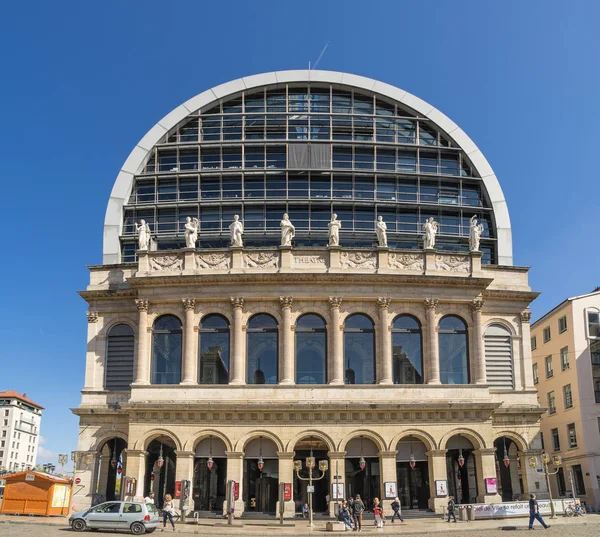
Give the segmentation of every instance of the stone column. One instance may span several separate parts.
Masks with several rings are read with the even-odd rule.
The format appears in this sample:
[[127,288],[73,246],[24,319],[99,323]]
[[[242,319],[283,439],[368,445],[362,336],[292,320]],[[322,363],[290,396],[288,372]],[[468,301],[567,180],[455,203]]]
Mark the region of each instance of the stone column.
[[[333,486],[336,482],[344,484],[343,498],[345,499],[348,490],[345,475],[345,459],[346,453],[345,451],[337,452],[328,451],[329,463],[329,476],[330,474],[329,491],[330,495],[329,512],[330,516],[335,516],[335,504],[341,500],[333,498]],[[336,480],[335,476],[339,476],[340,477]]]
[[[95,493],[95,488],[97,480],[97,469],[101,455],[101,451],[80,451],[80,457],[75,467],[74,476],[82,481],[77,485],[73,485],[73,489],[71,503],[73,507],[73,513],[90,507]],[[85,464],[85,455],[92,456],[91,464]]]
[[138,330],[137,349],[135,361],[135,377],[134,384],[141,385],[145,385],[150,384],[150,360],[147,343],[148,339],[148,317],[149,301],[146,299],[136,299],[135,303],[138,309]]
[[[522,338],[521,342],[522,350],[521,354],[522,374],[522,378],[523,388],[535,390],[535,386],[533,382],[532,362],[531,339],[530,328],[531,310],[526,310],[520,313],[521,323],[521,334]],[[540,376],[543,372],[540,367]]]
[[244,297],[231,297],[231,303],[233,311],[233,332],[232,359],[233,373],[230,377],[230,384],[235,385],[241,385],[245,384],[245,372],[243,350],[243,335],[242,316],[244,304]]
[[[175,450],[176,458],[175,479],[176,481],[187,480],[190,482],[190,496],[186,501],[184,505],[187,505],[191,508],[193,504],[193,497],[192,490],[194,466],[195,451],[181,451]],[[188,509],[186,512],[191,515],[191,509]],[[179,508],[179,498],[176,502]]]
[[380,482],[381,500],[385,515],[390,517],[393,513],[391,507],[391,503],[395,500],[386,498],[385,485],[386,482],[392,482],[397,483],[396,458],[397,450],[391,451],[383,451],[379,452],[380,470]]
[[[446,450],[433,450],[427,452],[429,476],[430,490],[429,508],[436,513],[443,513],[446,507],[448,499],[448,481],[446,461]],[[446,495],[438,497],[436,491],[436,481],[446,481]]]
[[286,385],[290,385],[294,384],[295,375],[294,372],[294,349],[293,334],[291,322],[291,313],[293,301],[293,297],[282,297],[279,299],[282,312],[282,357],[280,361],[280,379],[279,384]]
[[[284,511],[284,518],[288,518],[293,519],[295,515],[295,505],[293,495],[294,473],[293,463],[294,459],[294,451],[290,452],[277,452],[279,460],[279,484],[286,483],[292,484],[292,496],[291,500],[285,502]],[[276,513],[279,517],[279,496],[276,506]]]
[[484,449],[475,450],[473,453],[475,457],[477,484],[477,503],[497,503],[502,502],[501,496],[497,493],[491,494],[486,494],[485,481],[486,478],[496,478],[495,448],[482,448]]
[[329,297],[329,302],[331,313],[331,331],[332,351],[331,366],[329,372],[329,384],[336,385],[344,385],[344,379],[343,346],[343,329],[340,320],[340,313],[342,301],[342,297]]
[[426,369],[428,372],[428,378],[427,383],[436,385],[441,384],[440,379],[438,332],[436,320],[436,314],[438,303],[438,299],[426,299],[424,305],[426,310],[427,328],[427,333],[428,365]]
[[86,314],[88,322],[88,331],[86,353],[85,384],[83,389],[103,389],[102,385],[96,386],[101,383],[101,381],[96,374],[97,364],[97,349],[96,342],[98,331],[98,322],[99,316],[97,311],[88,311]]
[[486,384],[486,376],[485,351],[483,335],[482,318],[481,311],[485,302],[481,299],[476,299],[471,302],[473,324],[474,346],[473,353],[475,357],[474,362],[474,368],[475,384]]
[[135,478],[137,482],[135,496],[126,496],[126,500],[143,501],[146,491],[144,490],[146,469],[146,460],[147,452],[143,450],[126,449],[126,466],[122,475]]
[[194,319],[195,307],[195,299],[191,298],[182,299],[185,315],[183,369],[181,384],[190,385],[197,384],[197,352],[195,352],[197,345],[194,345],[195,341]]
[[[227,451],[225,452],[227,459],[227,474],[226,479],[227,481],[232,480],[239,483],[239,498],[235,503],[235,517],[238,518],[244,513],[243,490],[243,472],[244,452],[237,452]],[[227,506],[227,500],[225,500],[223,506],[223,514],[226,514]]]
[[380,344],[380,350],[377,354],[380,358],[378,366],[377,377],[379,384],[393,384],[392,365],[392,350],[391,333],[389,325],[389,306],[391,302],[391,298],[379,297],[377,301],[379,309],[379,319],[380,323],[379,328],[380,336],[379,340]]

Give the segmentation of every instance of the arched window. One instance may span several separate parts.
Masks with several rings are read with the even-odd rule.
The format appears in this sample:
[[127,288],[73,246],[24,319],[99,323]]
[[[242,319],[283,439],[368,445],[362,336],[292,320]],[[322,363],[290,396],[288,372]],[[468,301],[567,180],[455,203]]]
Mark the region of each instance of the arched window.
[[347,317],[344,327],[344,362],[346,366],[345,375],[345,384],[373,384],[375,381],[375,350],[374,327],[372,320],[367,316],[363,314],[355,314]]
[[458,316],[449,315],[441,319],[439,325],[439,351],[440,379],[442,384],[469,384],[469,367],[467,333],[467,328],[465,322]]
[[165,315],[158,318],[155,322],[153,328],[152,363],[151,384],[179,384],[181,380],[182,346],[182,328],[180,320],[175,315]]
[[133,381],[134,367],[134,331],[128,324],[117,324],[109,330],[107,338],[107,349],[105,371],[105,390],[130,390],[130,385]]
[[199,371],[199,384],[229,384],[229,352],[230,336],[229,323],[223,316],[212,314],[204,317],[201,322],[199,338],[200,360],[198,371]]
[[326,384],[327,380],[327,338],[325,322],[321,317],[315,314],[305,314],[298,319],[295,330],[296,340],[296,384]]
[[411,315],[400,315],[394,320],[392,332],[393,384],[423,384],[422,345],[422,340],[421,327],[419,321]]
[[257,314],[250,319],[247,328],[247,384],[277,384],[278,380],[278,329],[276,320],[271,316],[267,314]]
[[512,340],[510,331],[504,326],[500,324],[492,324],[487,329],[484,336],[485,350],[486,375],[487,383],[494,387],[513,389],[514,385],[513,369]]

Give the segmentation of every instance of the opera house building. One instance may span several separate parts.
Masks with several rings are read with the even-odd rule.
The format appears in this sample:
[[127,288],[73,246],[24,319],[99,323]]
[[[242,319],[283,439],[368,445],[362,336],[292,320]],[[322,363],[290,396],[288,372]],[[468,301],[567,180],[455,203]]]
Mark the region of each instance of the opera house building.
[[512,501],[534,491],[543,496],[546,486],[526,461],[542,452],[539,425],[541,413],[532,379],[529,303],[537,296],[528,285],[528,268],[513,265],[510,215],[500,184],[484,155],[460,127],[433,106],[398,88],[367,78],[344,73],[314,70],[272,72],[239,79],[208,89],[171,111],[136,144],[113,184],[105,216],[102,265],[90,266],[90,283],[80,294],[89,306],[85,381],[80,406],[73,410],[80,420],[75,508],[125,496],[140,498],[154,490],[158,506],[182,479],[190,481],[189,512],[222,512],[229,481],[237,483],[236,515],[277,512],[279,483],[288,484],[284,514],[291,517],[307,500],[306,458],[315,457],[313,507],[324,512],[336,498],[360,495],[369,507],[373,498],[399,498],[404,509],[441,511],[452,494],[460,504]]

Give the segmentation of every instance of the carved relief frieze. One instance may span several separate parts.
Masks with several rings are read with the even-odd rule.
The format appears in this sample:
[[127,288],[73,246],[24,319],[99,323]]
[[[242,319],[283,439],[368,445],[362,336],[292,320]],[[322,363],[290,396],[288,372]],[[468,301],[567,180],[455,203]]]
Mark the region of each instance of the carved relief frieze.
[[268,268],[278,268],[279,262],[279,252],[244,252],[244,268],[259,268],[263,269]]
[[194,258],[195,266],[195,270],[225,270],[230,268],[231,264],[231,255],[224,253],[197,253]]
[[402,270],[418,271],[422,272],[424,269],[424,257],[422,254],[404,253],[391,253],[389,256],[389,265],[393,268],[398,268]]
[[377,265],[377,260],[376,253],[372,252],[348,251],[341,254],[341,264],[342,268],[376,269]]
[[183,268],[183,256],[176,254],[172,255],[153,256],[149,257],[149,266],[151,271],[181,271]]
[[470,272],[470,257],[465,255],[436,255],[435,262],[435,266],[437,270],[440,270],[452,272]]

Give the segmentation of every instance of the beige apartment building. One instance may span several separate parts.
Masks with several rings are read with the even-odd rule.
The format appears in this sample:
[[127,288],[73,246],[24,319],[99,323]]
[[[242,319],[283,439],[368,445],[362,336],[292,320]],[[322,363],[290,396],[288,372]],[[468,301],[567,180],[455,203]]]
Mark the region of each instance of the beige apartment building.
[[542,417],[542,431],[544,447],[549,454],[561,455],[562,462],[556,474],[551,479],[553,496],[564,496],[575,491],[576,496],[584,500],[589,508],[596,511],[600,510],[600,288],[589,294],[568,298],[538,320],[531,326],[531,341],[534,382],[537,386],[539,403],[549,409]]
[[[461,503],[511,501],[530,492],[546,493],[544,481],[526,462],[541,453],[539,422],[542,412],[532,378],[529,304],[537,295],[528,284],[528,268],[513,265],[510,220],[502,189],[487,160],[469,137],[445,115],[413,95],[384,83],[351,74],[312,70],[266,73],[229,82],[196,95],[157,123],[134,148],[115,181],[105,213],[103,263],[90,267],[90,283],[80,294],[88,305],[86,372],[81,403],[74,411],[80,421],[75,508],[122,495],[122,477],[137,479],[136,498],[154,490],[159,503],[182,479],[191,481],[190,511],[222,511],[228,480],[239,484],[236,512],[276,512],[278,484],[290,485],[284,512],[291,517],[307,499],[307,483],[298,477],[293,461],[301,461],[300,477],[306,477],[306,459],[312,456],[329,467],[314,485],[314,509],[327,510],[327,500],[361,494],[369,506],[376,495],[388,505],[396,493],[405,509],[443,509],[450,493]],[[424,223],[429,233],[424,249]]]

